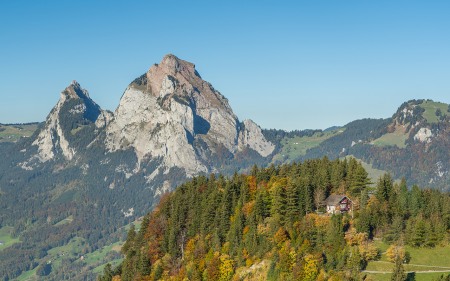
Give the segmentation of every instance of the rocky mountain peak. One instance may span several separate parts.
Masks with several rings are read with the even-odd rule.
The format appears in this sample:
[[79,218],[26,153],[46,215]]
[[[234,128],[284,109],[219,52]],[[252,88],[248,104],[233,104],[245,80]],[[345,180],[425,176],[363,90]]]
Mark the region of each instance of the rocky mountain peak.
[[101,109],[89,96],[88,91],[82,88],[75,80],[61,92],[59,100],[46,119],[45,124],[32,144],[38,147],[38,154],[33,157],[38,159],[41,162],[45,162],[55,157],[60,151],[65,159],[71,160],[76,153],[75,148],[70,144],[70,140],[79,130],[85,126],[96,122],[100,115],[103,119],[107,118],[105,114]]
[[229,110],[231,110],[227,100],[217,91],[213,88],[211,84],[203,80],[195,68],[194,64],[180,59],[173,55],[169,54],[164,57],[160,64],[153,65],[146,74],[146,80],[148,84],[148,89],[154,96],[166,99],[174,96],[183,97],[188,100],[197,100],[202,99],[213,107],[225,107]]
[[[61,92],[59,101],[49,114],[44,125],[39,131],[32,144],[37,147],[37,151],[22,167],[30,167],[41,162],[58,159],[64,161],[79,160],[83,157],[83,152],[92,144],[103,149],[108,153],[134,152],[136,157],[127,164],[127,177],[145,170],[147,183],[155,179],[159,181],[172,172],[182,171],[189,177],[202,173],[215,172],[233,158],[242,155],[250,155],[259,159],[269,157],[276,147],[265,139],[260,127],[251,120],[240,122],[229,105],[228,100],[209,83],[203,80],[196,70],[194,64],[170,54],[164,57],[159,64],[155,64],[143,75],[131,82],[125,91],[114,113],[104,111],[89,97],[89,93],[75,80]],[[152,161],[151,168],[145,166]]]
[[168,54],[163,57],[163,58],[160,64],[152,66],[152,68],[157,67],[162,67],[166,69],[167,73],[174,75],[175,75],[176,72],[188,72],[195,73],[195,66],[194,64],[187,61],[182,60],[172,54]]
[[61,94],[63,94],[70,98],[83,99],[90,99],[88,91],[82,88],[80,84],[75,80],[73,80],[62,92]]
[[274,150],[274,146],[264,138],[259,127],[250,121],[246,126],[241,124],[229,105],[228,100],[209,83],[203,80],[196,70],[194,64],[180,59],[171,54],[165,56],[160,63],[152,66],[146,74],[134,80],[126,90],[115,113],[114,119],[107,128],[107,147],[112,151],[133,147],[140,162],[143,158],[154,157],[160,157],[163,161],[164,169],[175,167],[184,168],[188,176],[201,172],[207,172],[216,170],[209,163],[213,154],[234,153],[250,148],[265,157]]

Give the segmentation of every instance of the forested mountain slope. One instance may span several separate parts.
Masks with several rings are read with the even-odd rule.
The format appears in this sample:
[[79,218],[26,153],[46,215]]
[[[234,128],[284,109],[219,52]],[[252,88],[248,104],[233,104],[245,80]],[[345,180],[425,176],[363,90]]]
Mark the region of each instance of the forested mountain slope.
[[[221,176],[197,177],[179,187],[172,193],[165,195],[154,211],[145,216],[141,229],[137,232],[132,228],[122,249],[125,259],[118,268],[106,267],[100,280],[222,280],[361,280],[366,275],[362,271],[370,261],[379,259],[381,252],[374,242],[374,237],[392,245],[392,260],[401,259],[396,268],[400,271],[405,258],[404,245],[415,247],[435,247],[449,242],[450,217],[450,195],[436,190],[422,190],[415,185],[409,191],[405,181],[395,185],[389,175],[382,176],[377,183],[375,190],[371,191],[367,188],[367,173],[356,160],[332,161],[324,158],[262,169],[253,168],[249,174],[236,174],[228,179]],[[325,215],[323,201],[329,194],[347,194],[354,204],[345,214]]]
[[429,187],[444,190],[450,190],[450,108],[448,104],[426,100],[413,100],[403,103],[391,118],[385,119],[364,119],[351,122],[345,126],[323,131],[315,130],[288,133],[277,130],[263,130],[266,137],[277,145],[277,155],[273,157],[275,163],[282,163],[292,161],[298,161],[326,156],[332,159],[340,158],[351,155],[370,164],[375,168],[389,172],[397,179],[405,178],[409,185],[417,184],[423,187]]

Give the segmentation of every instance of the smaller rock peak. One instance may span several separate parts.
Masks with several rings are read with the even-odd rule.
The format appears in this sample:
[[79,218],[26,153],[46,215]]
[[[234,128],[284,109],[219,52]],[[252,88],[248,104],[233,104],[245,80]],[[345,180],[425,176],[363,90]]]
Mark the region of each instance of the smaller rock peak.
[[89,93],[84,89],[81,86],[76,80],[74,80],[65,88],[66,89],[62,92],[72,98],[80,98],[85,99],[83,98],[89,97]]
[[75,80],[72,80],[72,81],[69,86],[70,87],[71,86],[75,88],[81,88],[80,84]]

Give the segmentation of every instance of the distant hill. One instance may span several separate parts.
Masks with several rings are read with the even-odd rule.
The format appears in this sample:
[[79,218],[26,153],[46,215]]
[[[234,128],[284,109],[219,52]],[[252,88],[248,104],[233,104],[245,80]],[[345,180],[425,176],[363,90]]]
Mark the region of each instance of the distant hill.
[[0,124],[0,142],[15,142],[19,140],[20,138],[25,137],[29,137],[36,131],[39,124],[40,123],[25,123],[23,124]]
[[351,122],[344,126],[322,131],[305,131],[309,133],[290,135],[280,132],[275,134],[273,130],[263,130],[264,134],[277,145],[277,151],[272,161],[278,163],[297,161],[326,156],[333,159],[351,155],[371,165],[375,168],[391,173],[397,179],[405,178],[409,184],[417,184],[424,187],[437,188],[441,190],[450,190],[450,113],[448,104],[426,100],[413,100],[403,103],[391,118],[385,119],[364,119]]

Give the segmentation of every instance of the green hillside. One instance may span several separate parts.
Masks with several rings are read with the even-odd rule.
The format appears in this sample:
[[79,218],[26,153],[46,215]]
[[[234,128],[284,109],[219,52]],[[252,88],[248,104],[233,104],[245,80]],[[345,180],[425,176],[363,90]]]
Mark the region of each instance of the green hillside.
[[[442,275],[450,274],[450,245],[432,247],[434,248],[418,248],[407,245],[405,249],[409,256],[408,263],[404,264],[405,271],[410,272],[410,275],[414,275],[416,280],[437,280],[438,277]],[[378,240],[376,244],[382,252],[379,260],[369,262],[365,271],[369,271],[368,276],[374,280],[391,280],[391,273],[384,273],[387,272],[392,272],[394,264],[388,260],[386,253],[389,245]]]
[[37,123],[33,123],[29,124],[25,124],[9,125],[0,124],[0,142],[15,142],[21,138],[22,137],[30,137],[36,130],[39,124]]
[[16,243],[20,242],[21,241],[17,238],[12,237],[11,232],[12,234],[13,228],[11,227],[3,226],[5,227],[0,228],[0,251]]
[[400,130],[391,133],[387,133],[383,135],[379,138],[373,141],[372,143],[377,146],[383,147],[384,146],[396,146],[399,148],[403,148],[407,147],[405,142],[408,138],[408,134],[405,133]]
[[423,117],[427,120],[428,123],[438,123],[439,121],[439,117],[437,111],[441,111],[441,115],[449,115],[448,111],[449,105],[444,103],[431,101],[432,100],[427,100],[422,103],[419,106],[425,110],[423,113]]
[[289,162],[294,161],[305,155],[309,149],[319,146],[322,142],[345,131],[345,128],[340,128],[330,131],[322,131],[314,133],[312,136],[304,136],[286,137],[281,140],[281,151],[274,157],[273,161],[283,161]]
[[352,155],[350,155],[344,158],[349,159],[353,158],[357,160],[367,172],[368,173],[368,177],[371,181],[373,186],[376,185],[377,180],[387,173],[386,171],[380,170],[373,167],[372,165],[365,162],[360,159],[357,158]]

